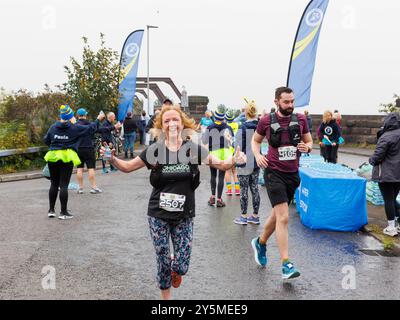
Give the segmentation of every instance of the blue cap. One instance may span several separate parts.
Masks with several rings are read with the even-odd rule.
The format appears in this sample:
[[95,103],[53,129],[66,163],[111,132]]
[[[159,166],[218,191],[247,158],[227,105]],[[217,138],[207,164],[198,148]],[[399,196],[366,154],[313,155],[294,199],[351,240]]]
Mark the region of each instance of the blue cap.
[[89,113],[83,108],[79,108],[81,109],[78,109],[76,113],[78,117],[79,116],[85,116]]

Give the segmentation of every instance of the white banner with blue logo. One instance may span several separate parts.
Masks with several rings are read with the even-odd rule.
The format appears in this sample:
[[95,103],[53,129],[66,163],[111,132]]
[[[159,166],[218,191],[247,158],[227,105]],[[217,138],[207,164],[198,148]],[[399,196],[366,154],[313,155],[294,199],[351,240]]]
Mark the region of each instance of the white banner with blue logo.
[[141,44],[144,32],[144,30],[136,30],[129,35],[124,44],[121,55],[119,87],[120,97],[118,108],[118,121],[123,121],[128,111],[133,111],[133,106],[136,89],[136,81],[140,51]]
[[318,42],[319,36],[322,24],[329,1],[330,0],[312,0],[305,9],[298,28],[294,43],[290,62],[287,82],[287,86],[294,90],[295,98],[295,107],[301,107],[308,106],[310,101],[312,81],[314,71]]

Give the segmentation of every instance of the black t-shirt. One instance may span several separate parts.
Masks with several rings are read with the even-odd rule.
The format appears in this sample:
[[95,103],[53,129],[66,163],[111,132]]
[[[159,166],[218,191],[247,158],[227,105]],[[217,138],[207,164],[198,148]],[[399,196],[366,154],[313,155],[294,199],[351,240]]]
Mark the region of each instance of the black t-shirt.
[[208,155],[208,150],[201,146],[189,141],[183,143],[181,147],[177,152],[169,151],[164,142],[160,141],[146,148],[139,156],[146,165],[148,169],[153,169],[160,165],[159,177],[160,187],[154,187],[149,201],[148,212],[148,216],[159,218],[171,222],[177,222],[185,218],[195,216],[195,193],[192,187],[193,169],[191,171],[191,165],[200,165]]

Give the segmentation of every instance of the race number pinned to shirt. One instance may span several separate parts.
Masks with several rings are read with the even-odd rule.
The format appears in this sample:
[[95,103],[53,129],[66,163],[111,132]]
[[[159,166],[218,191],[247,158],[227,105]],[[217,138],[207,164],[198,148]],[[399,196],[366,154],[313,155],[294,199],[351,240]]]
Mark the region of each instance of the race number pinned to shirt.
[[160,199],[159,206],[160,208],[170,212],[181,212],[184,210],[184,206],[186,198],[185,195],[181,195],[169,193],[161,193],[160,195]]
[[282,161],[296,160],[297,154],[297,148],[293,146],[288,146],[284,147],[279,147],[278,150],[279,156],[279,160]]

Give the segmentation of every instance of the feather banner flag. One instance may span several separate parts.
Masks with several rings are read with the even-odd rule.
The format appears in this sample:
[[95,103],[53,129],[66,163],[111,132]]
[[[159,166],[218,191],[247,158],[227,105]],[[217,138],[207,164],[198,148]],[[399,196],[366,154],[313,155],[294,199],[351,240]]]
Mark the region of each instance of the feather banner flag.
[[319,36],[326,10],[328,6],[329,0],[311,0],[305,10],[299,24],[294,43],[291,56],[287,81],[287,86],[294,90],[295,98],[295,107],[301,107],[308,106],[310,101],[312,81],[314,70]]
[[121,54],[119,88],[120,96],[118,108],[118,115],[117,119],[120,121],[124,120],[127,113],[133,111],[133,105],[136,88],[136,79],[137,75],[140,51],[144,30],[136,30],[128,36],[124,44]]

